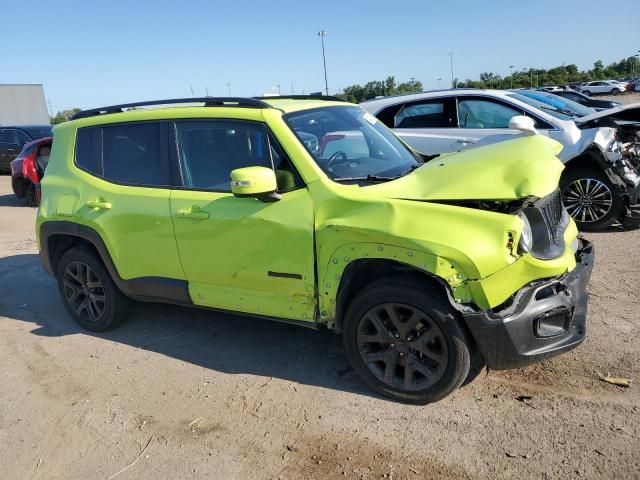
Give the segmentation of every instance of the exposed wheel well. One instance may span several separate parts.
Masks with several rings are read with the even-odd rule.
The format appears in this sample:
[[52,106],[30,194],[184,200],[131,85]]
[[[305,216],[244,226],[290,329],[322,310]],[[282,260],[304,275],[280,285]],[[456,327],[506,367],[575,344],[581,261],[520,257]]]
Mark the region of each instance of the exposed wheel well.
[[72,248],[82,248],[94,254],[97,258],[101,260],[99,253],[92,243],[85,239],[77,236],[62,234],[55,234],[48,238],[48,251],[53,272],[56,273],[59,261],[66,251]]
[[562,175],[569,170],[573,168],[585,167],[589,167],[604,171],[602,163],[604,160],[601,153],[596,147],[591,147],[584,152],[579,155],[575,157],[565,164],[565,169]]
[[418,278],[427,285],[433,287],[435,291],[440,291],[444,296],[448,297],[447,291],[448,287],[445,282],[437,277],[406,264],[386,259],[359,259],[350,263],[344,271],[338,291],[336,303],[336,316],[334,330],[341,332],[342,322],[348,306],[353,298],[368,285],[382,278],[399,275],[411,275]]

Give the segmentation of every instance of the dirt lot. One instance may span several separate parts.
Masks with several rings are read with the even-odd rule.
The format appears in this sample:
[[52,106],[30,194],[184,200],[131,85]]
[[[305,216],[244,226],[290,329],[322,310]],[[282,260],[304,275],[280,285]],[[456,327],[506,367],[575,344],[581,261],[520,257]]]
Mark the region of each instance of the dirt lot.
[[[413,479],[434,478],[640,478],[640,361],[638,292],[640,288],[640,231],[613,230],[588,236],[596,243],[598,259],[590,286],[590,329],[587,341],[575,351],[538,366],[507,372],[490,372],[443,401],[427,407],[406,406],[372,395],[346,364],[338,337],[331,334],[235,316],[149,304],[137,305],[129,321],[115,331],[98,335],[80,330],[63,309],[54,280],[44,273],[38,259],[34,233],[35,209],[26,207],[11,194],[8,176],[0,176],[0,470],[3,478],[81,479],[186,478],[298,479],[303,478]],[[610,373],[636,380],[628,389],[601,382],[598,375]]]

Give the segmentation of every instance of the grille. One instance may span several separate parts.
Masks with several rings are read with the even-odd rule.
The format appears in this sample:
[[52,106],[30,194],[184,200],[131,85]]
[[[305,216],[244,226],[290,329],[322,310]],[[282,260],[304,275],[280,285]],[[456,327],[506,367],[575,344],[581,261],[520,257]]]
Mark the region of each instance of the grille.
[[565,223],[563,219],[565,212],[562,202],[560,190],[556,189],[553,193],[541,199],[535,203],[535,207],[538,208],[543,218],[554,243],[556,243],[562,240],[564,231]]

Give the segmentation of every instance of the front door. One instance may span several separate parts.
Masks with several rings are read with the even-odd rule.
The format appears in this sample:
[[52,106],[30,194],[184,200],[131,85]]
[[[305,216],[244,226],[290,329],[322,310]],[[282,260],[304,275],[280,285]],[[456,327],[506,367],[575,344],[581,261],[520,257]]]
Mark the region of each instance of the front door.
[[[275,140],[262,123],[230,120],[190,120],[175,122],[177,147],[183,187],[171,193],[171,206],[179,254],[189,285],[189,293],[194,303],[205,306],[266,316],[312,322],[315,317],[315,288],[313,234],[313,206],[308,192]],[[266,204],[254,198],[236,198],[231,192],[229,178],[231,170],[250,166],[275,168],[281,200]]]

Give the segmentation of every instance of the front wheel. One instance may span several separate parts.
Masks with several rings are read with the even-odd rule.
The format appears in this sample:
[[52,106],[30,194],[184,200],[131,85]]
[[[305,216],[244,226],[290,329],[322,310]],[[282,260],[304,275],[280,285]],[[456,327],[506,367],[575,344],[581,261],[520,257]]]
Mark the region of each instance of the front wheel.
[[610,93],[612,93],[610,94],[616,96],[621,92],[618,89],[612,89]]
[[586,96],[590,96],[591,94],[591,92],[587,90],[585,90],[580,93],[582,93]]
[[562,200],[565,207],[580,229],[586,231],[595,231],[604,229],[610,226],[619,219],[624,209],[624,198],[616,194],[613,185],[604,173],[594,168],[575,168],[567,170],[561,179]]
[[460,387],[468,376],[470,368],[470,343],[457,318],[456,312],[451,306],[444,295],[415,278],[393,277],[372,283],[355,297],[347,311],[343,335],[344,346],[348,359],[365,383],[375,391],[394,399],[410,403],[423,404],[439,401]]

